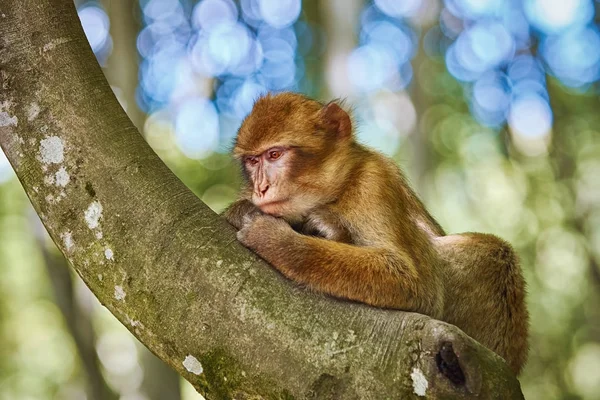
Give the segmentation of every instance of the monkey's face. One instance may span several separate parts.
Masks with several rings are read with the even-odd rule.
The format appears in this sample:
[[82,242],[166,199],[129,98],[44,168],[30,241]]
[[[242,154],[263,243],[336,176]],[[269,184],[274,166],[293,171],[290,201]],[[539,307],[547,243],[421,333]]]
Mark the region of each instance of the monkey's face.
[[325,202],[325,194],[317,183],[311,181],[316,178],[307,167],[306,163],[310,161],[310,153],[303,148],[281,145],[276,145],[259,154],[242,156],[243,169],[251,192],[251,201],[265,213],[291,220],[299,220],[312,209]]
[[333,163],[335,156],[352,142],[351,122],[348,114],[336,104],[325,105],[293,93],[262,96],[255,104],[252,111],[244,121],[239,129],[234,150],[234,154],[241,162],[248,185],[246,189],[251,195],[251,201],[265,213],[284,218],[289,221],[302,219],[312,209],[333,200],[334,193],[332,182],[339,181],[337,174],[339,163]]

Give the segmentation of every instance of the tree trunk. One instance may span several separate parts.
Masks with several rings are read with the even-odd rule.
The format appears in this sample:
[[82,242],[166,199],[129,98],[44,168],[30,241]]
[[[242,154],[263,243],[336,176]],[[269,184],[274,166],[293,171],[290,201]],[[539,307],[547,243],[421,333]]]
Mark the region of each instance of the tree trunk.
[[[120,97],[119,99],[129,118],[142,135],[145,115],[139,108],[136,101],[136,94],[138,82],[139,60],[136,42],[138,33],[140,29],[139,17],[139,0],[103,0],[102,2],[110,20],[110,32],[112,39],[112,51],[103,70],[105,76],[111,87],[119,89]],[[141,390],[148,400],[160,400],[165,399],[176,400],[180,399],[180,381],[179,376],[163,362],[140,345],[140,359],[144,373]]]
[[139,340],[193,384],[207,399],[321,399],[456,398],[522,398],[519,384],[502,359],[451,325],[417,314],[378,309],[324,297],[297,288],[236,242],[233,228],[195,197],[153,153],[117,103],[86,41],[71,0],[4,0],[0,5],[0,143],[48,232],[75,270],[99,299]]

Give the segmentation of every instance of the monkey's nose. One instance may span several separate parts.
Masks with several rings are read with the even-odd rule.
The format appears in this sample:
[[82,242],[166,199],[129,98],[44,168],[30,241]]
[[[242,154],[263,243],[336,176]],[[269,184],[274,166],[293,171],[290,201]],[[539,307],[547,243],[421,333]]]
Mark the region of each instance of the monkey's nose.
[[262,187],[259,189],[262,196],[264,196],[268,190],[270,186],[268,185],[264,185],[266,186]]

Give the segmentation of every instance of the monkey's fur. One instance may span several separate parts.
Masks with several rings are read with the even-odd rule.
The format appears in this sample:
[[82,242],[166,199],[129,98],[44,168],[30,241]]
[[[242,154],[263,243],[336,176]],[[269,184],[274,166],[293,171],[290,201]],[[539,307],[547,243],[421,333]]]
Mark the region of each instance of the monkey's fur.
[[446,235],[410,187],[398,166],[390,159],[357,143],[354,138],[352,123],[347,113],[335,103],[323,104],[292,92],[261,97],[240,127],[234,149],[234,156],[240,160],[245,179],[240,198],[225,211],[225,218],[238,229],[238,239],[293,281],[334,296],[361,302],[374,306],[419,312],[456,325],[469,335],[504,358],[517,375],[527,359],[528,315],[525,302],[525,285],[517,256],[508,243],[490,234],[474,233]]

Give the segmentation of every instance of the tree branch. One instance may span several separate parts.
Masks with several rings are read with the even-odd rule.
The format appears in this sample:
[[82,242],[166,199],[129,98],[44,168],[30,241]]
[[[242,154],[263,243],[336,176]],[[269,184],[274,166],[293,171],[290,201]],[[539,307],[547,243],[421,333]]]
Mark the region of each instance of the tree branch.
[[377,309],[322,297],[295,287],[235,241],[233,229],[193,195],[154,154],[130,122],[112,94],[84,36],[71,0],[4,0],[0,5],[0,142],[38,214],[60,250],[101,302],[137,337],[160,358],[173,367],[209,399],[293,398],[342,399],[412,398],[425,393],[428,398],[522,398],[518,382],[501,359],[452,326],[417,314]]

